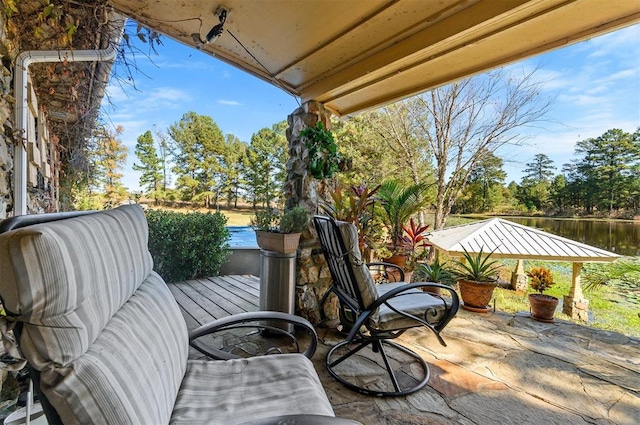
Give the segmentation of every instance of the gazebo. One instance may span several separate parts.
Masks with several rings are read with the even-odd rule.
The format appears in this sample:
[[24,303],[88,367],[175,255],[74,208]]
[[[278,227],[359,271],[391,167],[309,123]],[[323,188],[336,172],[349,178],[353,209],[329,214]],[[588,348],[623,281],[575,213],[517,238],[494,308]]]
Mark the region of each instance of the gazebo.
[[584,262],[614,262],[619,255],[566,238],[499,218],[493,218],[463,225],[443,229],[431,232],[428,237],[429,241],[438,251],[454,257],[462,257],[465,249],[470,253],[492,252],[492,258],[516,259],[517,263],[511,279],[513,289],[526,289],[526,277],[523,267],[523,259],[533,260],[566,261],[573,263],[572,285],[569,294],[564,297],[563,312],[576,319],[587,321],[588,301],[583,296],[580,280],[580,272]]

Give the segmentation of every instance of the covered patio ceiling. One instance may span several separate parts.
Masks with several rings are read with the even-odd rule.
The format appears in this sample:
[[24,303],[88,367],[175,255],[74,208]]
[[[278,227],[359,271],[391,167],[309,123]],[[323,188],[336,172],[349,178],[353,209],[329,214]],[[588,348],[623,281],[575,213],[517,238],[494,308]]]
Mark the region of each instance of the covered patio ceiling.
[[190,46],[196,45],[193,35],[201,39],[220,21],[216,12],[221,6],[229,11],[221,37],[201,47],[203,51],[265,80],[306,101],[316,99],[338,115],[346,115],[377,107],[456,80],[629,25],[640,22],[640,2],[636,0],[429,0],[268,0],[196,0],[177,3],[173,0],[108,0],[112,6],[139,22]]

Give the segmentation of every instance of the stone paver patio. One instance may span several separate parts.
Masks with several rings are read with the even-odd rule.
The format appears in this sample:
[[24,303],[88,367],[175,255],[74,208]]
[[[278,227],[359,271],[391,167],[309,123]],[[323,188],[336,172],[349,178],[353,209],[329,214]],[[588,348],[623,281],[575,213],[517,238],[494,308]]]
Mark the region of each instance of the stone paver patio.
[[623,335],[561,321],[551,324],[536,322],[524,314],[513,315],[501,313],[479,314],[460,311],[443,333],[448,346],[442,347],[431,333],[425,330],[412,330],[399,338],[402,343],[422,355],[430,366],[432,374],[427,387],[412,395],[394,398],[367,397],[346,389],[329,375],[324,365],[324,357],[329,348],[342,337],[334,331],[318,330],[322,343],[314,358],[317,370],[338,416],[358,420],[366,424],[580,424],[598,423],[640,424],[640,341]]

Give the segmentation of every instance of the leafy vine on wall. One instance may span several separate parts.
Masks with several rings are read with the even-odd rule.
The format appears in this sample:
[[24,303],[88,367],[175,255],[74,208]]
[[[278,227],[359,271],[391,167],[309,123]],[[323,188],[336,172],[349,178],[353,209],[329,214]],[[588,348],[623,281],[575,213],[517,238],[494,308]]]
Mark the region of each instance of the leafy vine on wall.
[[334,139],[332,132],[326,129],[321,121],[318,121],[315,127],[309,127],[303,130],[300,134],[304,141],[309,153],[309,160],[308,171],[315,179],[323,179],[332,177],[334,173],[338,171],[341,157],[338,151],[338,147]]

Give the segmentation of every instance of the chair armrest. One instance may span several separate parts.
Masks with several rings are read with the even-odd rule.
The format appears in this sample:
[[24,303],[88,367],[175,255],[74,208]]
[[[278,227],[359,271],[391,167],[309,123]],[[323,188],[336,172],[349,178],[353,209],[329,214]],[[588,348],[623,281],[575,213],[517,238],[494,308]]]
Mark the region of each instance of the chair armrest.
[[388,279],[387,269],[390,268],[394,269],[398,271],[400,276],[400,280],[398,281],[393,280],[392,282],[400,282],[404,281],[405,277],[405,273],[402,267],[392,263],[382,262],[372,262],[366,264],[368,268],[370,268],[378,266],[382,266],[384,267],[383,272],[385,273],[385,277]]
[[287,415],[283,416],[273,417],[246,422],[239,425],[362,425],[362,423],[351,420],[328,416],[314,415]]
[[192,347],[204,354],[215,359],[225,360],[241,358],[241,356],[211,347],[198,340],[198,338],[226,330],[242,328],[255,328],[260,330],[261,334],[279,335],[284,336],[294,341],[297,348],[299,348],[298,340],[292,334],[273,325],[273,321],[285,324],[291,324],[302,328],[306,330],[310,337],[309,345],[303,353],[306,357],[311,358],[315,352],[317,345],[317,334],[313,325],[304,318],[286,313],[270,311],[261,311],[237,314],[216,320],[201,326],[190,332],[189,337],[189,342]]
[[[370,305],[365,313],[360,315],[346,339],[350,341],[354,339],[358,330],[369,317],[371,313],[375,311],[389,300],[405,292],[420,288],[430,287],[448,291],[451,296],[451,305],[446,310],[445,316],[441,319],[437,325],[431,325],[418,318],[411,316],[416,320],[431,329],[436,335],[443,346],[447,346],[440,336],[439,333],[449,322],[455,315],[459,308],[459,299],[458,295],[454,289],[448,286],[440,284],[427,282],[403,285],[388,292],[378,298]],[[425,295],[430,295],[441,299],[444,305],[448,305],[442,297],[425,293]]]

